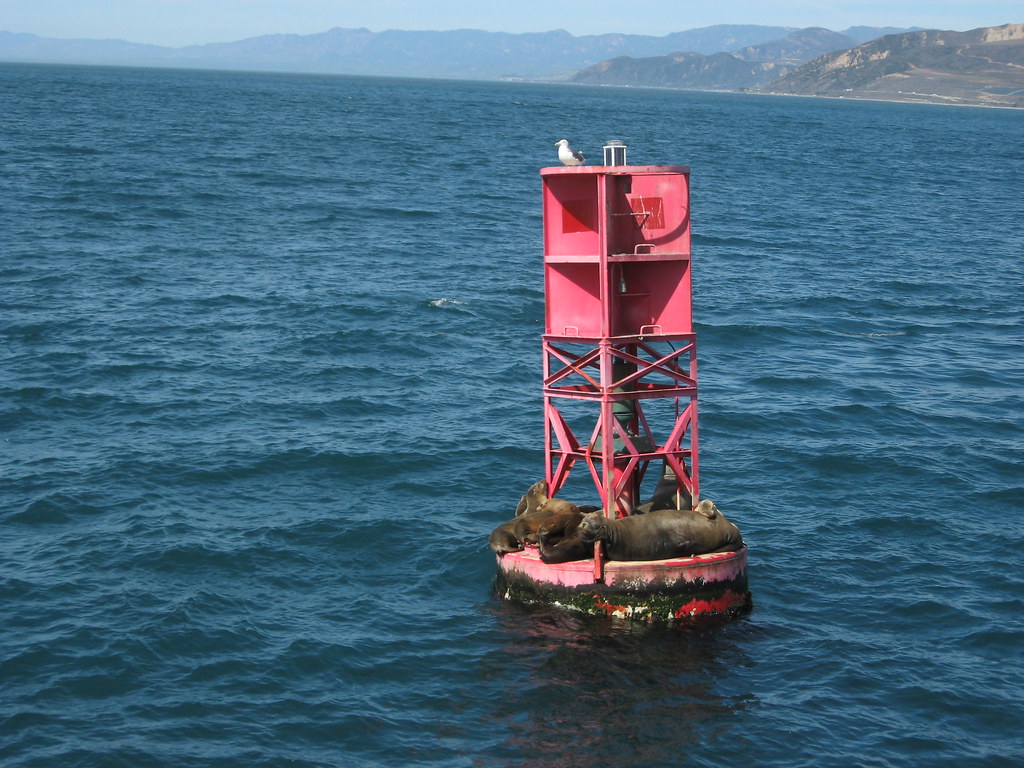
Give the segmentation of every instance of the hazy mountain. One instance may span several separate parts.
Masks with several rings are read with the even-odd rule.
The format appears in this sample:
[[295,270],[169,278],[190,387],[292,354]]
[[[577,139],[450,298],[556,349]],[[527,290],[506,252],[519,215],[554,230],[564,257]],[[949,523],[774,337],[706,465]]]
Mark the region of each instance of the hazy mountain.
[[756,45],[788,34],[791,28],[750,25],[716,25],[661,36],[611,34],[576,37],[562,30],[541,33],[513,34],[466,30],[427,32],[392,30],[377,33],[364,29],[335,29],[312,35],[268,35],[232,42],[173,48],[136,44],[118,40],[71,40],[44,38],[33,35],[0,32],[0,60],[8,61],[139,66],[163,66],[380,75],[496,79],[505,77],[557,78],[602,60],[621,55],[651,56],[684,49],[706,54]]
[[964,32],[930,30],[888,35],[845,51],[825,55],[787,74],[764,88],[767,92],[833,96],[1008,106],[1024,106],[1024,24],[1010,24]]
[[857,44],[857,38],[822,28],[809,28],[793,31],[779,39],[748,46],[729,52],[721,52],[706,56],[694,52],[682,51],[663,56],[640,58],[622,56],[596,64],[573,75],[570,82],[582,83],[727,90],[755,88],[773,81],[803,63],[831,51],[849,49]]
[[156,61],[175,49],[111,39],[60,39],[44,38],[31,34],[0,31],[0,60],[12,62],[59,63],[114,65],[134,65]]
[[723,90],[752,89],[764,92],[1011,106],[1024,106],[1024,24],[1011,24],[962,32],[853,27],[840,33],[820,28],[799,29],[752,25],[718,25],[657,36],[612,34],[575,37],[562,29],[543,33],[513,34],[466,30],[426,32],[337,28],[312,35],[268,35],[232,42],[172,48],[115,40],[55,39],[0,31],[0,61],[223,69],[346,74],[493,79],[566,80],[579,83],[653,86]]
[[823,28],[813,27],[795,31],[781,39],[768,42],[731,51],[732,55],[744,61],[759,62],[774,62],[791,66],[797,66],[828,52],[847,49],[857,45],[860,41],[853,37]]
[[620,85],[717,90],[733,90],[741,88],[752,88],[775,79],[789,69],[769,62],[747,62],[727,53],[718,53],[707,56],[692,52],[678,52],[669,55],[645,58],[620,57],[599,63],[574,74],[568,81],[583,84]]
[[858,43],[867,42],[882,36],[920,30],[923,28],[917,27],[902,28],[894,27],[879,27],[855,26],[844,30],[842,34],[852,38]]

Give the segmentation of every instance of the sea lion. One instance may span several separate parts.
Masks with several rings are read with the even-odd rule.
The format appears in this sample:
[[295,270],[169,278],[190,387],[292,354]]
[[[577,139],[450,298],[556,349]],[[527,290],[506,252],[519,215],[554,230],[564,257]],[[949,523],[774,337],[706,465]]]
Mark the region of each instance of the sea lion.
[[650,498],[632,510],[632,514],[645,514],[653,511],[665,509],[692,509],[692,499],[690,493],[678,483],[676,474],[666,462],[662,469],[662,475]]
[[547,497],[548,485],[544,479],[534,484],[521,499],[517,507],[516,517],[496,527],[491,533],[489,539],[489,547],[499,555],[522,550],[526,543],[537,544],[537,530],[543,522],[557,515],[578,513],[582,510],[569,501]]
[[583,514],[599,509],[593,506],[578,506],[570,502],[558,499],[549,499],[533,512],[525,513],[512,521],[512,532],[517,539],[523,543],[538,544],[538,530],[554,518],[575,515],[582,517]]
[[546,520],[553,516],[553,514],[542,510],[520,516],[512,521],[512,530],[513,534],[520,542],[525,543],[535,544],[537,540],[537,530]]
[[529,513],[525,513],[501,524],[493,529],[489,537],[489,546],[496,553],[501,555],[516,551],[521,551],[526,543],[537,544],[537,530],[546,521],[553,517],[558,512],[542,509]]
[[560,563],[591,558],[594,550],[593,544],[584,544],[577,534],[577,528],[585,515],[577,512],[555,516],[542,524],[537,532],[540,557],[544,563]]
[[529,511],[536,510],[547,498],[548,485],[546,479],[541,479],[529,488],[527,492],[521,498],[516,508],[515,515],[519,516]]
[[512,527],[513,520],[496,527],[491,533],[489,537],[489,546],[497,555],[503,555],[512,552],[520,551],[524,548],[524,544],[516,537]]
[[585,515],[577,528],[577,535],[583,544],[591,545],[596,541],[603,541],[606,559],[627,561],[664,559],[716,552],[736,551],[744,545],[739,528],[726,519],[712,501],[705,499],[700,502],[696,510],[660,510],[613,520],[607,518],[600,512]]

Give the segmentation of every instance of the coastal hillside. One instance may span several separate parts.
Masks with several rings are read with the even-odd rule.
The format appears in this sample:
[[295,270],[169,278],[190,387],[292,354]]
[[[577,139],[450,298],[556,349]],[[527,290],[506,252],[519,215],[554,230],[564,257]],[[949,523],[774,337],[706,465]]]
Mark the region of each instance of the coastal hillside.
[[601,62],[576,73],[569,78],[570,83],[723,90],[753,89],[773,81],[804,63],[829,52],[848,49],[857,45],[857,37],[821,28],[808,28],[793,31],[781,38],[724,52],[705,55],[691,51],[678,51],[670,54],[640,58],[621,56]]
[[777,78],[792,68],[772,62],[744,61],[728,53],[718,53],[707,56],[692,52],[678,52],[663,56],[640,58],[623,56],[596,64],[571,76],[567,82],[583,84],[721,90],[754,88]]
[[763,88],[763,92],[823,96],[993,106],[1024,107],[1024,24],[1009,24],[964,32],[929,30],[884,36],[848,50],[826,54],[786,74]]

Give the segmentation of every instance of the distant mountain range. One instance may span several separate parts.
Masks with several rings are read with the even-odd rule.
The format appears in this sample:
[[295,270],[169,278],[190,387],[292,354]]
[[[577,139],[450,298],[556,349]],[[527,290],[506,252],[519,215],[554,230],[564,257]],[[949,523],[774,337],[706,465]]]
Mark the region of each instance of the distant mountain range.
[[1013,24],[961,33],[857,26],[839,33],[821,28],[802,29],[753,25],[719,25],[656,36],[613,34],[576,37],[563,30],[540,33],[514,34],[466,30],[426,32],[391,30],[377,33],[364,29],[335,29],[312,35],[267,35],[234,42],[172,48],[111,40],[41,38],[32,34],[0,32],[0,61],[15,62],[192,68],[469,79],[502,79],[718,90],[750,90],[762,92],[1015,106],[1024,106],[1024,24]]
[[[568,80],[578,83],[726,90],[753,89],[773,81],[811,60],[829,52],[853,48],[863,41],[847,33],[838,33],[822,28],[807,28],[790,32],[781,38],[747,46],[728,52],[722,51],[707,55],[689,51],[674,52],[667,55],[642,58],[622,56],[596,64],[572,75]],[[872,33],[885,34],[880,30],[866,30],[867,34],[878,37]]]
[[[75,40],[44,38],[31,34],[0,32],[0,61],[201,68],[473,79],[567,79],[575,72],[612,57],[652,57],[683,50],[705,55],[728,51],[754,50],[797,31],[793,28],[752,25],[718,25],[660,36],[609,34],[576,37],[562,30],[540,33],[514,34],[467,30],[439,31],[385,31],[377,33],[364,29],[336,28],[323,33],[307,35],[275,34],[231,42],[173,48],[132,43],[119,40]],[[887,28],[853,28],[842,36],[846,48],[896,30]]]
[[682,52],[643,58],[621,56],[594,65],[570,76],[569,81],[579,83],[720,90],[749,90],[770,93],[1015,107],[1024,107],[1024,24],[1012,24],[963,32],[920,30],[885,35],[858,45],[850,36],[819,28],[797,30],[776,41],[711,55]]

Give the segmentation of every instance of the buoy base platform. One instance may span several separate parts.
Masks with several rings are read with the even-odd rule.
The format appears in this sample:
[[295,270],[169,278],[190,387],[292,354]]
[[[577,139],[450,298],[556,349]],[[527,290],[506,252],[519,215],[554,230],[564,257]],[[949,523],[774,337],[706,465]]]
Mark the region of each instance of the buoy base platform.
[[747,587],[747,548],[736,551],[657,561],[605,561],[601,568],[603,579],[595,582],[595,562],[591,559],[555,564],[543,563],[537,550],[532,548],[497,557],[496,593],[503,599],[552,605],[589,614],[635,619],[676,621],[694,617],[738,616],[751,608],[751,597]]

